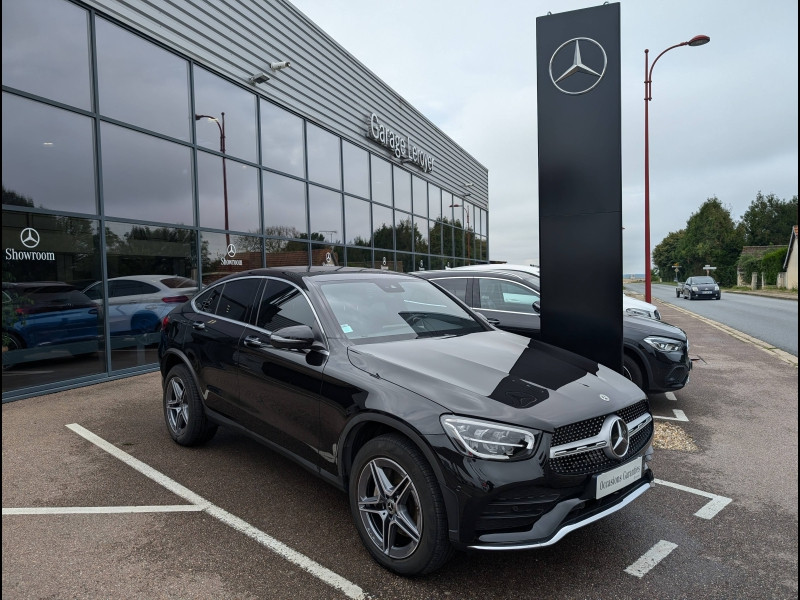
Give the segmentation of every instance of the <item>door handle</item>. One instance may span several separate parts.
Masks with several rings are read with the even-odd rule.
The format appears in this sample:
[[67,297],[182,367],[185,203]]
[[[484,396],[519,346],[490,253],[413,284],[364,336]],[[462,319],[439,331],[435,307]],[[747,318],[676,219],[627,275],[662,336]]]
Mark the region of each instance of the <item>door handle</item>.
[[245,345],[255,348],[261,348],[265,346],[261,339],[256,336],[247,336],[244,340]]
[[206,324],[201,321],[194,321],[192,324],[193,329],[199,330],[203,330],[205,329],[205,325]]
[[500,324],[500,320],[495,318],[487,318],[488,322],[492,325],[494,326],[498,326]]

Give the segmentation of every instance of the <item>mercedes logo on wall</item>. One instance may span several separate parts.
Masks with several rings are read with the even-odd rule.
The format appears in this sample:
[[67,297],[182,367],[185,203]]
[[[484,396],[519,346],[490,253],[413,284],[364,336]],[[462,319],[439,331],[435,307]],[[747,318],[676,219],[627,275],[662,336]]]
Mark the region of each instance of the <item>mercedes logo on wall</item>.
[[573,95],[579,95],[588,92],[598,85],[605,73],[607,64],[607,56],[603,47],[596,41],[590,38],[578,37],[567,41],[557,48],[551,57],[549,67],[549,74],[554,86],[564,94]]
[[231,243],[227,247],[227,255],[232,258],[236,255],[236,249],[235,245]]
[[40,242],[40,236],[37,230],[29,227],[22,230],[20,234],[20,239],[23,245],[28,248],[34,248],[38,246]]
[[629,436],[629,431],[625,421],[620,417],[616,415],[609,415],[604,422],[600,435],[606,437],[608,443],[604,449],[605,454],[610,458],[617,460],[623,459],[628,452],[630,443]]

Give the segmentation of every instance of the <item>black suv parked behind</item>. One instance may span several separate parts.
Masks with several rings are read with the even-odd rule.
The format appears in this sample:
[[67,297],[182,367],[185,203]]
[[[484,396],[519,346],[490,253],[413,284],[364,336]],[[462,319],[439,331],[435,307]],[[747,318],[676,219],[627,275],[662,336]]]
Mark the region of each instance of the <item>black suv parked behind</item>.
[[566,534],[622,508],[647,490],[654,478],[649,464],[654,426],[647,399],[637,386],[604,366],[547,344],[498,330],[435,285],[420,278],[386,271],[331,267],[257,269],[221,279],[165,317],[160,354],[164,383],[163,406],[167,429],[177,443],[189,446],[210,440],[219,425],[234,427],[284,454],[348,493],[352,517],[363,543],[376,561],[399,574],[426,574],[444,565],[454,548],[488,550],[528,549],[553,544]]
[[[496,271],[463,269],[417,272],[416,275],[433,281],[457,297],[500,329],[537,339],[541,339],[540,310],[541,297],[539,277],[517,271],[505,271],[499,266]],[[688,353],[689,343],[684,330],[666,323],[646,317],[623,314],[623,374],[647,393],[658,393],[683,388],[688,381],[692,364]]]

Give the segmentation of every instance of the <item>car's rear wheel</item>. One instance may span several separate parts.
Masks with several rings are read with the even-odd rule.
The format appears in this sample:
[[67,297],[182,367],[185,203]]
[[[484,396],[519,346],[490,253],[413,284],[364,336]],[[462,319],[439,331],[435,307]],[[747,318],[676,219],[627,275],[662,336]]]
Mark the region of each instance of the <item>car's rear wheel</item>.
[[643,373],[637,362],[631,357],[627,355],[624,355],[623,360],[623,375],[637,385],[639,388],[644,390],[644,385],[645,385]]
[[447,521],[441,491],[435,475],[423,455],[407,438],[392,434],[378,437],[366,443],[357,454],[351,470],[349,493],[351,513],[362,541],[374,559],[388,569],[402,575],[420,575],[432,572],[444,565],[454,553],[448,539]]
[[170,370],[167,376],[163,399],[165,420],[169,432],[174,441],[181,445],[188,446],[201,444],[211,439],[217,431],[217,425],[209,422],[205,415],[195,383],[187,367],[183,365],[177,365]]

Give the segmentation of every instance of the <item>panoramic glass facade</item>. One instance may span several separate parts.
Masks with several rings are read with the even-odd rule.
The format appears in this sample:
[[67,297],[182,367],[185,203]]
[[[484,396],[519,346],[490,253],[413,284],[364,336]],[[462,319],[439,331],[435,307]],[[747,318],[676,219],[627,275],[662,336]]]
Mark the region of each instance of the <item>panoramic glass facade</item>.
[[346,139],[236,83],[80,4],[69,0],[2,1],[3,385],[4,400],[154,368],[161,320],[175,306],[225,274],[263,266],[331,264],[374,267],[407,272],[488,261],[488,211],[427,180],[424,172],[390,162],[364,139]]

